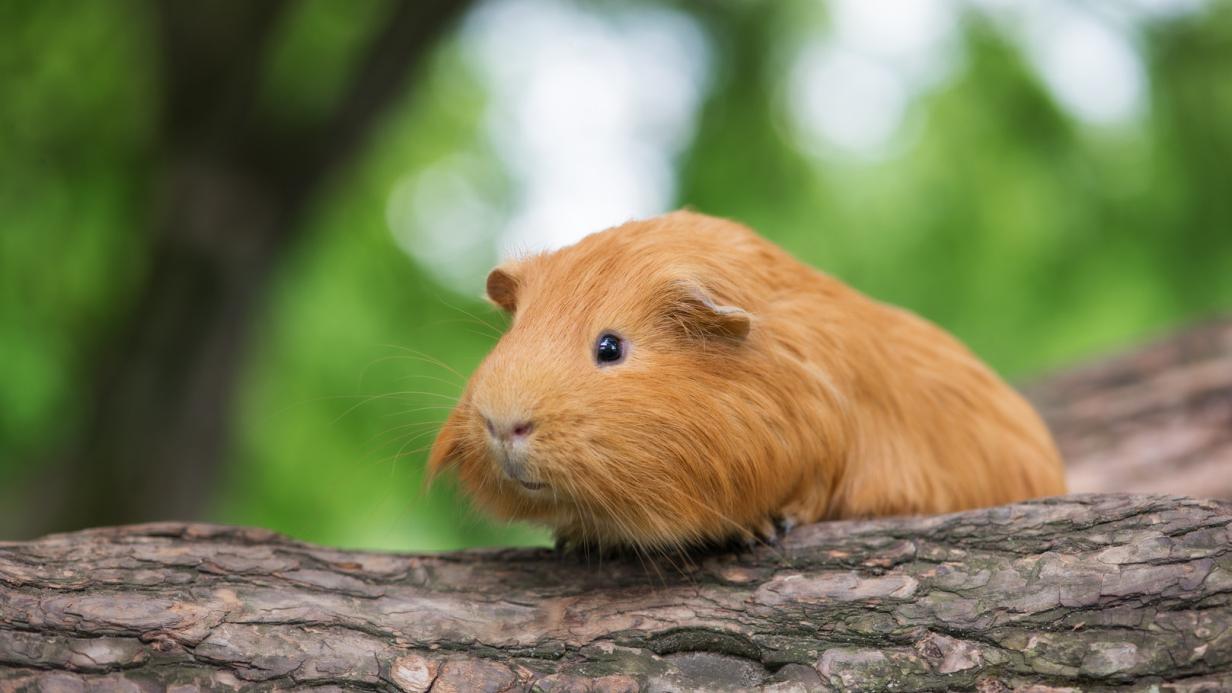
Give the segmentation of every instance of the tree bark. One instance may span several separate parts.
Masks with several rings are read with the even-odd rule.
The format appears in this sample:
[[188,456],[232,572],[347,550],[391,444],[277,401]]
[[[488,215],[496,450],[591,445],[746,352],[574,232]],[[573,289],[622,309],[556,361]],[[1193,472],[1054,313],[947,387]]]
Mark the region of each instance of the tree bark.
[[673,561],[560,557],[546,549],[488,550],[421,556],[338,550],[299,543],[264,530],[188,524],[159,524],[100,529],[0,545],[0,667],[0,691],[324,686],[373,690],[707,690],[772,687],[776,690],[1008,690],[1031,686],[1187,690],[1232,690],[1232,502],[1159,496],[1088,495],[1059,498],[938,517],[825,523],[798,528],[775,547]]
[[1063,372],[1027,388],[1027,393],[1047,420],[1066,462],[1071,492],[1167,493],[1201,497],[1232,498],[1232,318],[1224,318],[1195,326],[1124,354]]

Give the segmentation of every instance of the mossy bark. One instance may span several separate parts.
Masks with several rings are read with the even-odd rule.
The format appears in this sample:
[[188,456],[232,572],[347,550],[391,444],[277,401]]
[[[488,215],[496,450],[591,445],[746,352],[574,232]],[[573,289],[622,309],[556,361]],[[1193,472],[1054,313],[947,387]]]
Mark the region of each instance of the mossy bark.
[[0,691],[326,687],[402,691],[499,690],[965,690],[1053,689],[1232,690],[1232,503],[1173,496],[1071,496],[939,517],[825,523],[798,528],[775,547],[671,561],[561,557],[546,549],[470,551],[430,556],[348,551],[304,544],[263,530],[182,524],[139,525],[55,535],[33,542],[0,544]]

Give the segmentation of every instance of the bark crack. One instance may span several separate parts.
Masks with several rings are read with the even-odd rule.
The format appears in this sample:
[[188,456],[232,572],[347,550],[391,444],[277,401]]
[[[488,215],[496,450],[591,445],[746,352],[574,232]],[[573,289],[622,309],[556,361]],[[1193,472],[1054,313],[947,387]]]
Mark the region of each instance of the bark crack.
[[804,688],[947,690],[1037,685],[1100,688],[1178,684],[1232,689],[1232,504],[1175,497],[1073,496],[940,517],[825,523],[795,529],[778,548],[694,556],[686,565],[606,558],[601,569],[539,550],[472,551],[432,556],[349,552],[297,543],[269,532],[195,525],[119,527],[2,545],[0,558],[0,693],[38,687],[49,677],[71,686],[330,687],[358,690],[580,690]]

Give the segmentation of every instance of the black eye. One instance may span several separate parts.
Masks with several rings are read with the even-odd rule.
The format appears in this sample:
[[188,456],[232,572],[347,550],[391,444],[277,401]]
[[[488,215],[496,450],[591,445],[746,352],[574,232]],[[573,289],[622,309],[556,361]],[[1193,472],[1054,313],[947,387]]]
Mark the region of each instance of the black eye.
[[605,333],[599,337],[595,349],[595,359],[601,365],[608,365],[620,362],[624,357],[624,344],[622,339],[615,335],[610,333]]

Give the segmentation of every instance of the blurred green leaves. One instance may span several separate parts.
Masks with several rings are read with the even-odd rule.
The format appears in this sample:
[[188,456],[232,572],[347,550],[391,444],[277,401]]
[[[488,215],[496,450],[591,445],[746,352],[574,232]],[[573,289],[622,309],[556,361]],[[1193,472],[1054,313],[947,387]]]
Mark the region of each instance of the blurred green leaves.
[[[722,3],[689,8],[715,44],[712,87],[678,171],[680,204],[746,221],[797,255],[878,298],[909,307],[955,332],[1002,372],[1020,380],[1232,306],[1232,196],[1228,195],[1232,124],[1232,3],[1214,3],[1207,13],[1154,23],[1138,43],[1150,76],[1150,107],[1141,121],[1113,129],[1091,129],[1064,113],[999,28],[972,13],[964,19],[962,67],[910,104],[911,139],[901,154],[878,162],[817,158],[796,141],[782,115],[783,48],[820,17],[811,3]],[[240,428],[215,506],[217,520],[268,526],[306,539],[345,545],[421,549],[546,540],[534,529],[494,526],[470,513],[447,482],[423,489],[424,452],[467,376],[496,338],[503,319],[477,298],[481,286],[458,296],[408,255],[390,231],[391,190],[460,153],[481,170],[495,210],[505,209],[519,193],[484,130],[488,96],[457,41],[445,41],[402,105],[386,119],[365,155],[337,176],[308,212],[307,234],[281,266],[264,307],[234,415]],[[153,27],[146,4],[67,2],[8,2],[0,11],[7,38],[0,46],[0,413],[0,503],[20,502],[36,471],[75,430],[85,405],[77,396],[101,343],[143,271],[157,124]],[[292,126],[316,120],[342,90],[357,47],[379,26],[390,5],[311,0],[295,5],[262,67],[262,107]]]
[[12,480],[14,468],[35,463],[43,450],[72,433],[81,405],[73,396],[95,343],[143,269],[139,247],[146,217],[140,201],[149,175],[149,135],[156,115],[150,110],[152,74],[145,43],[149,18],[136,3],[14,2],[0,8],[6,38],[0,45],[0,208],[0,380],[0,483]]

